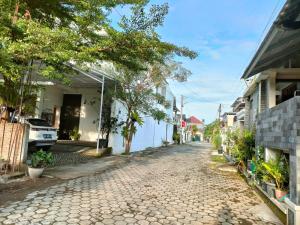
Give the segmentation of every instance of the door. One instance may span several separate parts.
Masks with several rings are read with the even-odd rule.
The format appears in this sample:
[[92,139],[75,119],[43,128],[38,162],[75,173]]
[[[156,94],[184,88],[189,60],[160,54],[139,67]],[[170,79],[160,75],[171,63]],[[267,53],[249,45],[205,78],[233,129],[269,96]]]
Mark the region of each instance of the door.
[[74,130],[78,130],[79,128],[80,115],[81,101],[82,96],[79,94],[65,94],[63,98],[63,105],[61,109],[60,123],[59,130],[59,139],[64,140],[70,140],[70,133]]

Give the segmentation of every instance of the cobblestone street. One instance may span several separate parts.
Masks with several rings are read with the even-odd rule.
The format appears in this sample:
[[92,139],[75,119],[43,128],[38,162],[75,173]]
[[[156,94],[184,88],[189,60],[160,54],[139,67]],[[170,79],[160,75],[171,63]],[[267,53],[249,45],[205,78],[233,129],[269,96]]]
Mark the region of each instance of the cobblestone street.
[[270,224],[274,223],[261,221],[250,209],[262,203],[241,178],[234,174],[224,174],[218,171],[210,169],[210,152],[207,145],[201,146],[176,146],[144,156],[134,156],[128,164],[110,169],[101,174],[79,178],[29,194],[23,201],[16,202],[0,209],[0,224],[57,224],[61,225],[68,224],[114,224],[118,225],[133,224],[145,225],[150,224],[219,224],[223,225],[232,224],[251,225]]

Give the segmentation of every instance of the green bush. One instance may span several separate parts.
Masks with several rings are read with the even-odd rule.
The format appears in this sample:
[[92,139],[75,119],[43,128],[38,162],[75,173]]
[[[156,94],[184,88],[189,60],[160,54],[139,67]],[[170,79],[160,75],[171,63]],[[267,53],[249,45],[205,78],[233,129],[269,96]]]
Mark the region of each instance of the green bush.
[[75,127],[69,134],[70,138],[73,140],[78,141],[80,139],[81,135],[79,132],[79,129]]
[[[266,177],[266,172],[263,166],[264,160],[264,148],[262,147],[258,147],[256,153],[255,157],[252,158],[252,162],[253,162],[255,166],[255,170],[254,172],[257,180],[262,180],[267,181],[268,177]],[[269,179],[268,182],[270,181]]]
[[267,162],[263,162],[262,164],[266,171],[265,178],[266,179],[267,178],[272,179],[275,183],[277,188],[281,190],[286,190],[288,185],[289,177],[289,166],[287,160],[284,156],[280,157],[275,158],[277,159],[272,159]]
[[237,134],[233,135],[232,138],[232,149],[231,149],[233,157],[235,158],[238,164],[244,168],[245,168],[246,164],[247,164],[247,160],[251,160],[255,154],[255,138],[254,140],[255,135],[251,132],[246,130],[244,132]]
[[30,166],[32,166],[34,168],[43,168],[53,164],[54,160],[53,154],[49,152],[49,153],[46,152],[42,150],[40,150],[32,154],[31,158],[31,162]]
[[218,135],[214,135],[212,140],[213,146],[214,144],[215,149],[220,149],[222,144],[222,139],[220,135],[221,134],[216,134]]
[[180,134],[176,133],[174,133],[173,136],[173,141],[178,144],[180,144]]

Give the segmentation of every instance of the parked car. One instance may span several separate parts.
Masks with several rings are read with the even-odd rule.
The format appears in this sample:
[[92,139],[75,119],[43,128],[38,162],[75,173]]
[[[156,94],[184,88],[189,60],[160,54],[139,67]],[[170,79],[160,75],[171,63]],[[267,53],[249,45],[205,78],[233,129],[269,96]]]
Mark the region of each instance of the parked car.
[[53,127],[45,120],[41,119],[32,118],[30,119],[26,119],[26,123],[28,123],[30,127],[29,136],[29,145],[30,147],[34,147],[37,149],[50,150],[51,146],[55,144],[57,140],[57,129]]

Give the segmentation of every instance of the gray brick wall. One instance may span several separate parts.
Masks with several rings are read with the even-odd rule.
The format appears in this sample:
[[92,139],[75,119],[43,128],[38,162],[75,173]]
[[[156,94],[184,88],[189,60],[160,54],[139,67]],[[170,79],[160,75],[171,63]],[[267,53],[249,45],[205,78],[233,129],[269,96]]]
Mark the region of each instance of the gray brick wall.
[[260,113],[257,119],[256,128],[256,145],[275,149],[288,150],[290,155],[290,199],[296,204],[300,205],[300,95],[299,97],[295,97],[270,109],[266,109],[264,112]]
[[261,107],[260,105],[261,109],[261,112],[265,111],[267,108],[267,84],[266,80],[262,80],[264,81],[261,81]]

